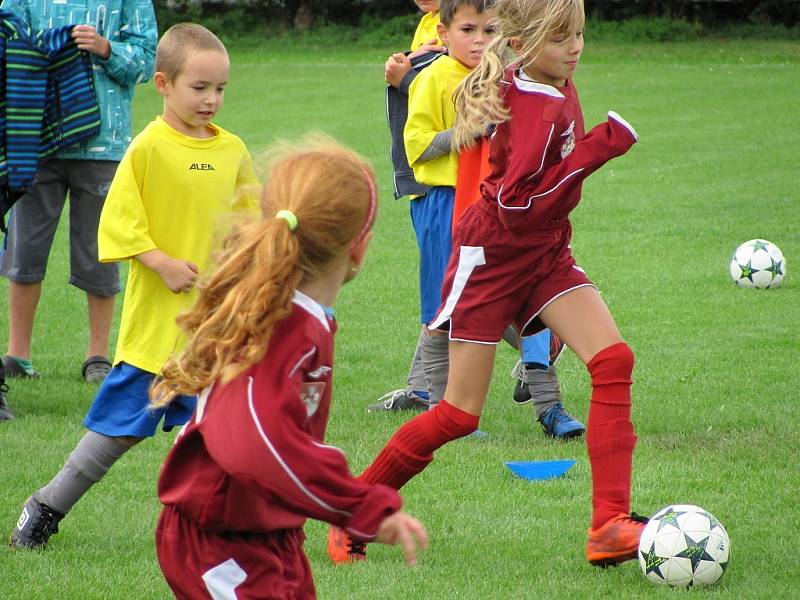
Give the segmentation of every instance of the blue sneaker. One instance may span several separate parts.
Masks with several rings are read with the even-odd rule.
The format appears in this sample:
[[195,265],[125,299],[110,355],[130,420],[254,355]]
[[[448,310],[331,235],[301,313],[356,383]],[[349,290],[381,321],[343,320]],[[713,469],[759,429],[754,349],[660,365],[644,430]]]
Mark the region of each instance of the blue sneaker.
[[583,435],[585,431],[584,425],[567,413],[562,404],[559,402],[554,405],[538,419],[542,426],[546,435],[556,438],[564,440]]

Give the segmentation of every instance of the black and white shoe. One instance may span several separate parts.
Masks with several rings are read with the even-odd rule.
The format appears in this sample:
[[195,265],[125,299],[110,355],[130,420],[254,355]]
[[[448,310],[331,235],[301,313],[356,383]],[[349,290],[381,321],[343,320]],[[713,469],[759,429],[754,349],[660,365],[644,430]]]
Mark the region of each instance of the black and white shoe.
[[10,546],[14,548],[40,549],[45,547],[50,537],[58,531],[58,525],[64,515],[41,503],[31,496],[24,506],[15,528],[11,535]]

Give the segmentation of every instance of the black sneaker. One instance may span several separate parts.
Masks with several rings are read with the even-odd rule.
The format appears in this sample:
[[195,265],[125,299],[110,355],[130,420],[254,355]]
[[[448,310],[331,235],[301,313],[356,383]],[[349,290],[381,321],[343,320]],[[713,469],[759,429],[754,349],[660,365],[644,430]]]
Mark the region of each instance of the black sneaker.
[[51,535],[58,533],[58,524],[64,515],[30,497],[24,506],[15,528],[11,535],[10,544],[12,548],[40,549],[45,547]]
[[512,377],[516,379],[516,383],[513,393],[513,400],[518,405],[523,405],[528,403],[533,399],[529,389],[525,376],[525,366],[522,360],[518,360],[511,373]]
[[41,378],[41,374],[32,367],[28,369],[24,368],[16,359],[16,358],[10,355],[2,355],[2,363],[6,378],[37,379]]

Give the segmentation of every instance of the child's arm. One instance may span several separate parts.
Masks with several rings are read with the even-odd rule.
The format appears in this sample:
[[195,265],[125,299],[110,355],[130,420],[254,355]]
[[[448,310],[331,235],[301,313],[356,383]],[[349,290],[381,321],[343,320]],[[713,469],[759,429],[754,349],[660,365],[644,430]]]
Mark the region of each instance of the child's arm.
[[591,174],[610,160],[627,152],[638,140],[635,130],[615,112],[609,112],[607,122],[597,125],[575,144],[574,148],[558,162],[546,168],[544,164],[551,145],[564,143],[564,139],[558,138],[552,123],[541,120],[541,113],[529,114],[520,111],[512,120],[510,145],[513,149],[507,172],[498,193],[497,200],[501,209],[499,215],[502,222],[510,231],[525,231],[530,222],[545,219],[554,209],[559,210],[558,201],[580,184]]
[[259,495],[279,498],[281,503],[293,512],[331,523],[366,541],[375,540],[382,522],[400,509],[401,499],[395,490],[383,485],[369,485],[355,478],[350,472],[345,455],[340,449],[322,443],[309,432],[309,406],[314,406],[314,394],[323,394],[321,386],[330,385],[329,377],[319,375],[320,365],[315,361],[316,349],[311,341],[300,335],[283,338],[269,345],[269,366],[261,366],[249,377],[240,377],[227,385],[224,401],[224,419],[208,413],[200,424],[206,448],[216,463],[225,471]]
[[441,95],[441,91],[436,84],[435,79],[426,72],[421,74],[412,82],[409,98],[409,111],[404,130],[404,144],[409,163],[412,167],[416,164],[428,161],[450,151],[442,152],[444,148],[447,137],[453,135],[445,125]]
[[174,293],[189,292],[193,288],[199,273],[198,267],[193,262],[173,258],[156,248],[133,257],[138,261],[158,274],[169,289]]
[[131,86],[148,80],[153,74],[156,47],[158,34],[155,16],[151,0],[123,0],[120,31],[107,31],[101,18],[96,25],[97,33],[108,38],[109,52],[100,63],[111,77],[122,85]]
[[134,258],[157,273],[173,293],[189,291],[198,277],[198,267],[191,262],[173,258],[159,250],[149,233],[149,219],[142,197],[142,180],[147,167],[147,150],[135,139],[117,168],[116,172],[102,209],[98,231],[98,253],[100,262],[114,262]]

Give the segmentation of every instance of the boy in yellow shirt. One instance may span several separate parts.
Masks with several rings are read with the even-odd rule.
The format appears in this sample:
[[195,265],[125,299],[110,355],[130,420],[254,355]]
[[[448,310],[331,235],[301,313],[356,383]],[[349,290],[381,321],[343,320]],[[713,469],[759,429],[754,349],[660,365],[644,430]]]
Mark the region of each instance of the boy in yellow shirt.
[[163,112],[136,137],[125,154],[113,180],[101,215],[98,238],[101,262],[131,260],[113,369],[101,386],[84,422],[88,430],[57,475],[44,487],[33,493],[26,503],[11,538],[12,547],[37,548],[45,545],[63,517],[91,486],[98,482],[125,451],[146,437],[153,436],[162,420],[165,432],[189,420],[196,400],[186,396],[157,411],[149,409],[149,386],[170,355],[185,343],[174,320],[178,314],[191,306],[195,298],[194,285],[199,275],[206,271],[216,233],[232,211],[256,212],[257,198],[248,191],[258,187],[248,151],[241,139],[210,122],[222,106],[230,66],[225,47],[214,34],[199,25],[184,23],[172,27],[161,37],[156,54],[155,86],[163,98]]

